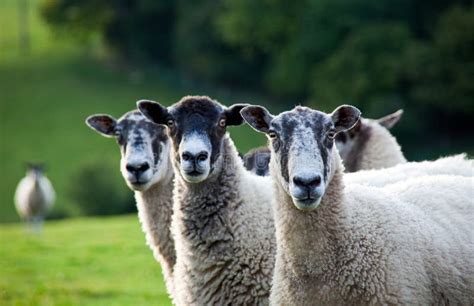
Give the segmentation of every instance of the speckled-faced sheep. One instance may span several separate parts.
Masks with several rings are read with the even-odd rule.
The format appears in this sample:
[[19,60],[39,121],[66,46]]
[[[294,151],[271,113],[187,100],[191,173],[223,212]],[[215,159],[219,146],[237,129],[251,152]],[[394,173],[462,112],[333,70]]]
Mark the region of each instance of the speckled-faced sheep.
[[[406,160],[396,139],[389,131],[399,120],[403,113],[402,109],[379,119],[373,119],[361,118],[353,128],[347,131],[341,132],[336,136],[336,145],[343,160],[346,172],[354,172],[362,170],[388,168],[407,161]],[[247,169],[255,174],[264,176],[269,174],[270,151],[266,146],[249,151],[244,157],[244,163]]]
[[37,164],[29,164],[26,175],[19,183],[16,190],[14,198],[17,211],[21,218],[25,220],[32,230],[40,231],[42,223],[48,211],[50,210],[54,203],[55,197],[55,193],[51,183],[47,177],[44,174],[42,165]]
[[362,170],[388,168],[407,161],[406,160],[396,139],[389,131],[399,120],[403,113],[402,109],[379,119],[371,119],[361,118],[350,130],[338,133],[336,137],[336,145],[343,162],[346,172],[354,172]]
[[228,108],[207,97],[201,96],[186,96],[173,106],[166,108],[157,103],[143,102],[138,104],[139,110],[153,122],[168,126],[172,144],[175,174],[174,209],[172,229],[176,245],[177,261],[174,274],[176,299],[177,305],[258,305],[267,304],[270,290],[274,263],[275,241],[271,202],[272,194],[270,177],[256,176],[245,169],[235,147],[226,130],[227,126],[243,124],[243,120],[239,112],[245,105],[236,104]]
[[271,155],[270,150],[266,147],[259,147],[254,149],[253,149],[248,152],[243,156],[244,166],[247,170],[257,175],[262,176],[269,176],[269,164]]
[[172,280],[173,269],[176,262],[176,257],[174,243],[170,230],[172,211],[173,172],[169,155],[170,149],[170,143],[164,127],[155,124],[146,119],[139,111],[130,111],[117,120],[110,115],[102,114],[93,115],[87,118],[86,124],[103,136],[115,138],[120,146],[121,158],[120,167],[122,175],[130,189],[134,190],[138,210],[138,214],[147,243],[161,266],[169,294],[173,295]]
[[[270,145],[272,153],[270,168],[276,194],[274,204],[277,250],[274,279],[270,300],[272,305],[363,305],[368,304],[435,305],[472,305],[474,301],[474,243],[472,225],[474,221],[473,178],[451,175],[423,176],[392,184],[382,188],[370,187],[357,184],[345,184],[342,165],[333,141],[337,133],[349,129],[357,122],[360,112],[352,106],[341,106],[330,115],[301,106],[273,117],[264,107],[255,106],[243,108],[242,114],[246,121],[257,130],[266,133],[271,141]],[[379,176],[384,176],[384,170],[379,170]]]

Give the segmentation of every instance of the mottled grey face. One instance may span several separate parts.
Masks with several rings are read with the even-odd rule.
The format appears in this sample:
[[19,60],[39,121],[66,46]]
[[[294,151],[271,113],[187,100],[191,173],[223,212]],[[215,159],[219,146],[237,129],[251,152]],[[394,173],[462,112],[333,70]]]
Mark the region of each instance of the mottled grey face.
[[271,155],[270,150],[266,147],[260,147],[262,148],[253,149],[243,156],[244,166],[247,170],[257,175],[262,176],[269,176],[269,166]]
[[334,140],[337,133],[353,126],[358,120],[360,113],[356,108],[349,106],[341,106],[331,114],[327,114],[304,107],[297,107],[291,111],[285,112],[273,117],[265,108],[258,106],[251,106],[243,109],[241,113],[245,120],[254,128],[268,135],[272,154],[270,165],[272,175],[292,199],[295,206],[302,210],[312,210],[318,206],[325,192],[328,183],[332,177],[332,164]]
[[151,101],[139,101],[138,106],[139,110],[152,121],[158,124],[167,125],[169,130],[169,134],[173,144],[174,152],[174,160],[179,169],[179,171],[184,180],[190,183],[198,183],[206,180],[222,161],[222,156],[221,152],[226,131],[227,126],[243,124],[243,120],[239,112],[246,105],[240,104],[236,104],[228,108],[213,100],[208,97],[202,96],[187,96],[168,108],[166,108],[155,102]]
[[132,190],[143,191],[167,176],[168,167],[161,167],[162,164],[168,164],[169,154],[169,141],[164,127],[155,124],[148,120],[139,111],[132,111],[127,113],[117,120],[108,115],[95,115],[88,117],[86,121],[87,125],[104,136],[109,137],[115,137],[120,147],[121,157],[120,169],[127,184]]

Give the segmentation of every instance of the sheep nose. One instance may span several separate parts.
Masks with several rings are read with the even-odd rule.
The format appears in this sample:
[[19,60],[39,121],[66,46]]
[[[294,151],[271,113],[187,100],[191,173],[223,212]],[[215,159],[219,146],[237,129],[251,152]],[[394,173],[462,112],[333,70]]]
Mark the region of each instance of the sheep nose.
[[192,154],[192,153],[188,151],[184,151],[181,156],[182,160],[186,161],[199,162],[203,162],[207,160],[209,156],[208,152],[204,151],[202,151],[196,154]]
[[135,164],[128,163],[126,166],[127,171],[136,175],[138,175],[148,170],[150,167],[148,162],[144,162],[142,163],[133,163]]
[[321,183],[321,176],[319,175],[314,175],[316,176],[308,177],[299,177],[297,176],[293,177],[293,183],[298,186],[304,188],[313,188],[318,187]]

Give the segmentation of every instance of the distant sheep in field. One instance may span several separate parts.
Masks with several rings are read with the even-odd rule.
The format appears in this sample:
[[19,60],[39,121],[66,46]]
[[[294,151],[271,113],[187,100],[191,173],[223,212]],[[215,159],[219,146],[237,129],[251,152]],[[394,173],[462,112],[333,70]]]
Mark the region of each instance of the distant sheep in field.
[[[455,174],[418,176],[380,187],[366,186],[346,181],[342,163],[334,144],[335,135],[351,128],[358,120],[360,112],[352,106],[341,106],[330,115],[301,106],[273,117],[263,106],[245,107],[241,112],[245,120],[255,129],[266,134],[270,140],[271,156],[270,170],[274,185],[275,195],[273,204],[276,230],[277,253],[270,301],[272,305],[474,305],[474,241],[473,236],[474,204],[473,176],[460,176]],[[388,169],[380,169],[373,178],[384,178]],[[460,155],[461,164],[470,165]],[[364,172],[350,174],[364,176]]]
[[42,166],[38,164],[29,164],[26,175],[19,183],[16,190],[14,199],[17,211],[21,218],[24,219],[31,228],[36,231],[40,231],[42,224],[47,213],[53,206],[55,199],[55,192],[50,181],[45,175]]

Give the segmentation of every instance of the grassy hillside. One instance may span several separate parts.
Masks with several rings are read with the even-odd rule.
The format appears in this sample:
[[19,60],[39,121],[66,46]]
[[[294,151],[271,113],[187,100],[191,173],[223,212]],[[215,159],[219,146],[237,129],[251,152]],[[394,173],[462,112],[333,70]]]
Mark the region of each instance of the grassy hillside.
[[159,265],[155,262],[151,252],[146,245],[136,216],[124,216],[126,217],[79,219],[47,223],[41,236],[29,233],[19,224],[8,224],[0,225],[0,244],[2,248],[0,255],[0,305],[151,305],[171,305],[166,292]]
[[[106,164],[115,170],[110,173],[110,178],[125,188],[120,176],[118,167],[119,153],[114,141],[99,136],[85,126],[84,119],[89,115],[95,113],[109,113],[117,117],[135,107],[135,101],[142,98],[149,98],[168,104],[175,102],[182,96],[188,94],[209,94],[226,104],[243,101],[262,102],[245,94],[238,95],[220,90],[208,89],[183,81],[166,70],[155,67],[127,69],[109,64],[95,56],[86,55],[78,46],[69,41],[55,39],[37,15],[36,1],[31,1],[31,52],[27,55],[22,55],[18,49],[17,41],[16,0],[7,0],[1,2],[0,19],[8,35],[0,36],[0,138],[0,222],[18,220],[13,205],[13,196],[16,185],[24,173],[24,162],[32,160],[44,161],[48,165],[48,174],[58,194],[55,211],[73,215],[78,213],[76,206],[68,193],[71,184],[75,184],[75,175],[83,166],[91,163]],[[240,150],[245,151],[252,147],[264,143],[264,139],[246,127],[238,127],[232,131]]]

